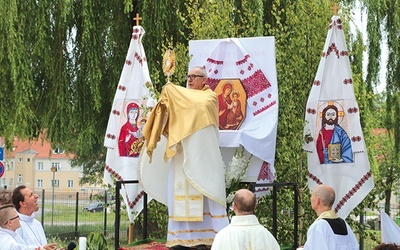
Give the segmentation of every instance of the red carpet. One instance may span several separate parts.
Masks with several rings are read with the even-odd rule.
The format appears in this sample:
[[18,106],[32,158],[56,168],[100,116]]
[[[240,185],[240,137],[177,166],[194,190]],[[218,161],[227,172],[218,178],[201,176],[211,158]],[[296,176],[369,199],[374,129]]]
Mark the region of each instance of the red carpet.
[[142,244],[137,246],[127,247],[123,247],[119,249],[122,250],[133,250],[138,249],[145,250],[143,249],[154,250],[166,250],[169,248],[165,247],[165,243],[162,243],[153,241],[145,244]]

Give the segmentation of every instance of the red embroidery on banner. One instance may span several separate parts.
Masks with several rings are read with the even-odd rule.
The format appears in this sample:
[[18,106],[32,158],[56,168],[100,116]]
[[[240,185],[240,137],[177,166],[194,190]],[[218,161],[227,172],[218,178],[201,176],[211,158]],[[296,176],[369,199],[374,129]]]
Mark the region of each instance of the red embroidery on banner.
[[352,79],[351,78],[349,79],[344,79],[343,82],[345,85],[350,84],[352,84]]
[[269,163],[264,161],[262,164],[259,174],[257,178],[257,181],[265,180],[269,180],[271,182],[273,181],[275,177],[270,168],[270,164]]
[[303,140],[307,143],[309,143],[314,141],[314,139],[310,134],[306,134],[303,139],[305,139]]
[[[136,204],[140,201],[143,196],[145,192],[142,189],[139,194],[135,197],[133,201],[130,200],[127,193],[126,194],[126,199],[128,204],[131,209],[133,209]],[[108,172],[118,180],[121,181],[123,181],[123,178],[114,170],[109,166],[107,165],[105,165],[105,170]],[[126,188],[125,184],[122,185]]]
[[114,140],[115,140],[116,136],[117,135],[110,134],[105,135],[107,136],[107,138]]
[[347,194],[345,194],[335,207],[335,211],[338,212],[352,196],[356,193],[369,178],[371,178],[372,174],[372,172],[370,169],[355,185]]
[[252,97],[257,94],[271,87],[270,83],[261,70],[256,70],[253,75],[249,77],[242,80],[244,88],[247,94],[248,98]]
[[263,102],[266,100],[264,98],[260,98],[260,101]]
[[363,139],[362,138],[361,136],[355,136],[351,137],[351,140],[354,142],[359,142]]
[[258,110],[254,112],[253,113],[254,117],[255,116],[265,111],[270,108],[276,104],[276,100],[273,101],[267,105]]
[[242,74],[243,76],[244,72],[243,70],[242,70],[240,70],[240,74]]
[[136,34],[132,34],[132,39],[134,40],[138,40],[139,38],[140,37]]
[[216,60],[209,58],[208,57],[207,62],[209,62],[213,64],[219,65],[223,65],[223,61]]
[[251,57],[249,55],[245,55],[243,59],[236,62],[237,67],[238,66],[247,62],[247,59]]
[[113,114],[119,116],[120,114],[121,113],[117,110],[113,110],[112,113]]
[[308,177],[319,185],[323,184],[321,180],[319,178],[312,174],[313,173],[308,172]]
[[316,110],[311,108],[307,108],[306,112],[310,114],[316,114]]
[[348,51],[341,51],[340,54],[342,56],[348,56]]
[[105,169],[118,180],[122,181],[123,180],[121,176],[109,166],[107,165],[105,165]]
[[326,53],[326,57],[329,56],[332,52],[336,52],[335,53],[338,59],[339,57],[339,51],[336,46],[335,43],[332,43],[328,48],[327,52]]
[[145,193],[142,189],[140,192],[131,203],[129,200],[128,195],[126,195],[127,201],[128,199],[129,207],[132,209],[141,199]]
[[216,90],[215,89],[218,84],[220,80],[221,79],[211,78],[207,78],[206,83],[212,90]]
[[312,83],[316,86],[318,86],[322,83],[318,80],[316,80]]
[[132,61],[130,60],[126,60],[126,62],[124,62],[128,65],[131,65],[132,63]]
[[348,113],[352,114],[353,113],[357,113],[358,112],[358,108],[356,107],[352,108],[350,108],[348,109]]
[[143,61],[142,63],[142,57],[136,52],[135,51],[135,55],[134,55],[136,60],[142,65]]
[[126,90],[126,87],[122,85],[119,85],[118,88],[119,90],[124,91]]

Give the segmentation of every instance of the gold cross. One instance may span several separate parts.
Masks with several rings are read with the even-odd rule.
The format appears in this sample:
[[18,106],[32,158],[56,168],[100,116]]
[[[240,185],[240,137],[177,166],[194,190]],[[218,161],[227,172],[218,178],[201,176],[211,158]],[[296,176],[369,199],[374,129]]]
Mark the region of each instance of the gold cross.
[[138,15],[140,14],[136,13],[136,17],[133,18],[134,21],[136,21],[136,26],[139,26],[140,19],[141,20],[143,19]]
[[333,11],[334,15],[337,15],[338,10],[339,10],[342,8],[336,4],[336,1],[333,6],[329,8]]

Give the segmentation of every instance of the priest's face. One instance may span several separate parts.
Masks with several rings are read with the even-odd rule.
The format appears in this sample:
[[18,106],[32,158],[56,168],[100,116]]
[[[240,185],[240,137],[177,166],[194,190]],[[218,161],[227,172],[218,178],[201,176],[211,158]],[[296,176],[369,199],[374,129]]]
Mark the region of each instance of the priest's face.
[[206,82],[206,77],[202,74],[201,70],[197,68],[193,68],[188,72],[187,85],[188,88],[191,89],[201,90],[204,86]]
[[337,118],[337,114],[335,110],[333,109],[328,109],[325,114],[325,117],[327,121],[327,124],[331,125],[335,124],[336,118]]
[[21,190],[21,194],[24,196],[24,200],[22,205],[26,206],[26,210],[28,211],[28,215],[30,215],[34,212],[38,211],[39,209],[38,199],[38,195],[34,193],[28,188],[26,188]]

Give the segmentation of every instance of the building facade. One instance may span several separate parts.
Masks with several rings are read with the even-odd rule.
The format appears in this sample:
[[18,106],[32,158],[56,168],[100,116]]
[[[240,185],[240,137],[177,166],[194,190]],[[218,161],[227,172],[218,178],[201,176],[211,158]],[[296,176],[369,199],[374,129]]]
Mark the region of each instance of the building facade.
[[89,191],[97,188],[89,185],[80,186],[79,182],[82,177],[82,167],[71,167],[71,160],[74,155],[67,154],[60,148],[53,149],[48,142],[40,138],[36,141],[20,140],[16,137],[14,140],[12,151],[4,150],[4,160],[3,162],[5,169],[4,175],[0,178],[0,187],[11,190],[20,185],[25,185],[32,190],[38,191],[43,189],[47,190],[68,191]]

